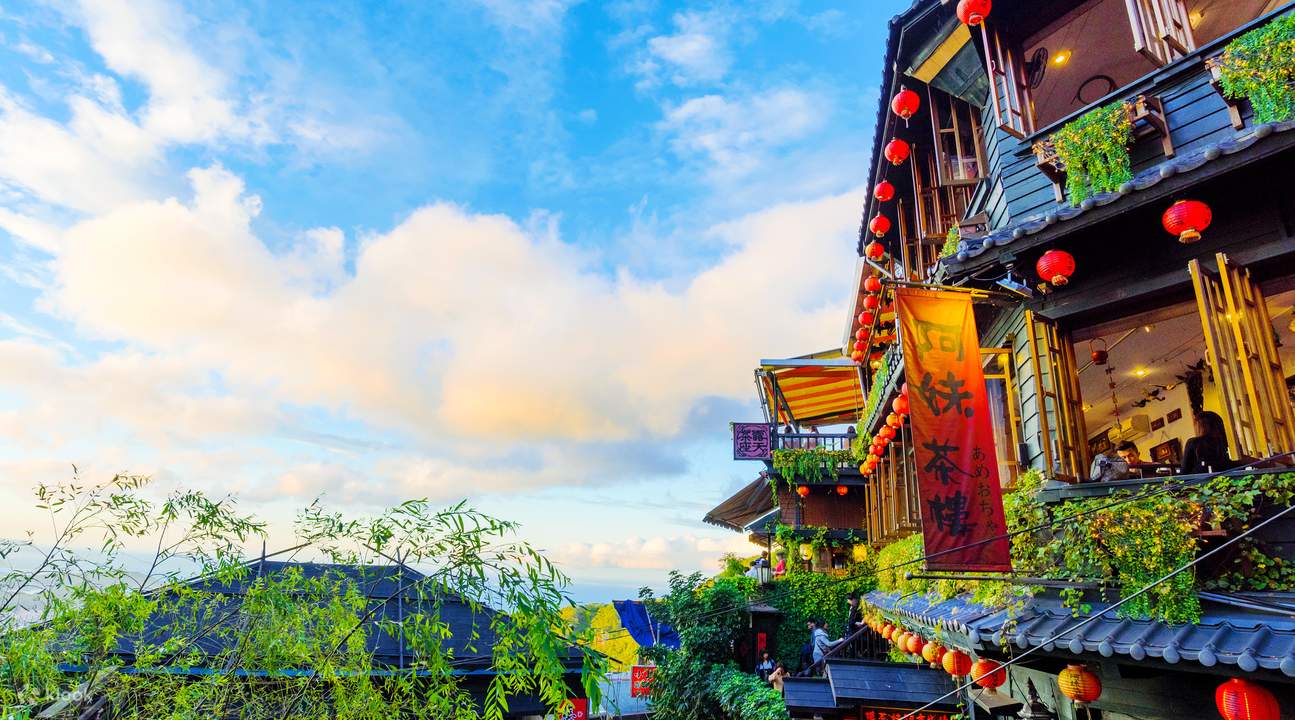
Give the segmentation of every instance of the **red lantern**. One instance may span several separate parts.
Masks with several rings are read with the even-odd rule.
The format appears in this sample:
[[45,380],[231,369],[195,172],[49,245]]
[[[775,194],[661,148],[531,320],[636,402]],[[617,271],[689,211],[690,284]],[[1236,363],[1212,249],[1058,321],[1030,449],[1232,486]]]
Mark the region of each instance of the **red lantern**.
[[909,654],[917,655],[921,655],[923,649],[927,642],[919,635],[911,634],[906,644],[906,649]]
[[848,486],[842,485],[837,485],[835,488],[836,493],[840,496],[844,496],[848,494],[849,490]]
[[879,429],[879,434],[884,438],[888,440],[892,440],[895,436],[896,432],[894,428],[888,425],[886,425]]
[[902,426],[903,420],[898,414],[891,412],[886,419],[886,424],[891,427],[897,429]]
[[888,181],[882,180],[874,187],[873,198],[879,202],[887,202],[893,199],[895,195],[895,187]]
[[877,295],[866,295],[862,301],[863,306],[868,309],[873,310],[877,309],[880,305],[880,301]]
[[864,311],[858,316],[859,324],[864,327],[871,327],[875,318],[875,313],[870,311]]
[[974,663],[971,670],[971,675],[975,680],[976,684],[987,689],[995,689],[1006,682],[1008,672],[998,662],[985,658],[981,658]]
[[862,341],[866,341],[869,337],[869,331],[865,328],[861,328],[855,332],[855,336],[856,340]]
[[[866,256],[873,260],[881,260],[885,255],[886,250],[884,245],[878,242],[874,241],[866,245],[864,249]],[[889,229],[889,221],[887,220],[886,228]],[[875,223],[876,218],[873,219]]]
[[894,646],[902,651],[906,647],[908,639],[910,635],[909,631],[904,630],[895,635],[892,636],[892,642]]
[[992,5],[991,0],[961,0],[957,7],[957,17],[965,24],[973,26],[980,25],[991,11]]
[[956,677],[961,677],[965,676],[970,672],[972,665],[972,660],[968,655],[958,650],[949,650],[942,659],[942,665],[945,671],[949,674]]
[[1036,265],[1036,269],[1041,279],[1058,287],[1067,284],[1071,275],[1075,272],[1076,267],[1074,257],[1062,250],[1053,249],[1044,253],[1039,259]]
[[1062,693],[1076,703],[1083,705],[1096,701],[1100,697],[1102,690],[1101,679],[1084,665],[1070,664],[1058,675],[1058,686]]
[[882,627],[881,634],[884,639],[889,639],[894,630],[894,625],[887,623]]
[[920,96],[915,92],[907,88],[903,88],[892,98],[891,109],[895,114],[907,121],[910,118],[920,109]]
[[862,363],[865,357],[865,353],[861,350],[854,350],[850,356],[852,361],[858,363]]
[[1175,203],[1166,210],[1162,217],[1162,223],[1166,231],[1178,236],[1180,243],[1187,244],[1195,242],[1201,238],[1201,234],[1210,224],[1212,220],[1212,212],[1209,206],[1202,202],[1193,200],[1183,200]]
[[1217,687],[1215,695],[1217,709],[1225,720],[1277,720],[1280,716],[1280,708],[1274,695],[1267,689],[1253,682],[1234,677]]
[[891,227],[891,222],[888,217],[879,213],[872,218],[869,224],[870,231],[878,238],[884,237]]
[[898,166],[908,159],[910,152],[910,148],[907,142],[898,138],[894,138],[884,148],[884,157],[894,165]]
[[865,462],[861,462],[857,468],[859,473],[865,476],[869,471]]
[[810,488],[805,485],[801,485],[796,488],[797,494],[802,498],[807,497],[810,493]]
[[868,276],[863,283],[863,289],[868,293],[876,293],[880,292],[882,288],[882,284],[879,278],[875,276]]
[[869,346],[867,342],[861,341],[856,341],[853,345],[854,350],[862,352],[867,350]]
[[899,395],[892,403],[892,408],[897,415],[904,416],[909,415],[909,403],[907,397],[904,395]]
[[931,642],[924,647],[922,657],[929,662],[931,668],[938,668],[942,667],[942,660],[947,651],[945,648],[936,642]]

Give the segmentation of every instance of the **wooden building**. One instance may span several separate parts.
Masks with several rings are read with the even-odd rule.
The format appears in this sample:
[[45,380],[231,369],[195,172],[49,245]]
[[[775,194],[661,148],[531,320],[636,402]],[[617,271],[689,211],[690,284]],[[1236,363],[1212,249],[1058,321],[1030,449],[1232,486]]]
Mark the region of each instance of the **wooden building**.
[[[1286,476],[1295,454],[1295,177],[1295,5],[1284,0],[917,0],[890,22],[868,184],[875,189],[863,208],[854,296],[846,298],[847,328],[835,351],[764,363],[757,371],[765,422],[734,425],[734,458],[764,460],[772,476],[804,469],[774,455],[809,438],[833,448],[854,446],[854,455],[828,456],[838,475],[787,481],[774,512],[782,522],[816,515],[880,548],[923,529],[911,431],[888,416],[909,379],[892,308],[894,289],[917,286],[972,295],[999,479],[1009,493],[1025,472],[1048,480],[1040,497],[1054,511],[1070,500],[1192,487],[1228,470],[1262,485]],[[1229,677],[1262,688],[1281,705],[1283,716],[1295,715],[1295,588],[1281,578],[1262,591],[1206,589],[1217,568],[1206,562],[1198,568],[1200,621],[1178,624],[1117,614],[1110,590],[1055,582],[1011,610],[950,598],[879,592],[867,598],[878,619],[1000,662],[1028,650],[1035,659],[1011,666],[1004,692],[1059,719],[1085,716],[1062,694],[1057,675],[1069,664],[1085,665],[1107,688],[1086,715],[1111,719],[1184,717],[1188,706],[1207,718],[1214,689]],[[1289,501],[1275,498],[1256,522],[1277,518],[1262,534],[1274,564],[1295,563],[1295,527],[1283,515]],[[1184,457],[1201,412],[1219,416],[1228,451],[1203,464]],[[1096,594],[1079,616],[1093,621],[1070,637],[1055,637],[1077,613],[1059,609],[1057,587]],[[840,480],[862,504],[847,515],[812,511]],[[1094,459],[1113,458],[1120,445],[1138,454],[1117,480],[1094,478]],[[854,468],[875,437],[889,426],[895,431],[873,470]],[[1202,551],[1229,544],[1236,529],[1200,539]],[[768,518],[751,506],[742,531],[765,530]],[[1038,697],[1023,696],[1027,681],[1038,688]]]

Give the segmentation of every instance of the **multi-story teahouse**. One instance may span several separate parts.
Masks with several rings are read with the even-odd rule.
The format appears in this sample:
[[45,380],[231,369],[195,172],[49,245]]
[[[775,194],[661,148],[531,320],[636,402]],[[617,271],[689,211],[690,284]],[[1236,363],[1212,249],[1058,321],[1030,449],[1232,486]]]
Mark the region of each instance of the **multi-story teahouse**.
[[[1295,316],[1295,4],[1282,0],[918,0],[890,21],[854,296],[848,299],[840,346],[795,358],[762,360],[755,372],[765,419],[733,425],[735,458],[765,461],[765,473],[706,516],[770,548],[805,547],[786,561],[829,572],[862,558],[880,566],[881,588],[863,598],[870,627],[916,665],[927,663],[968,686],[955,699],[974,717],[1137,718],[1295,718]],[[786,696],[795,717],[900,718],[927,703],[899,702],[892,711],[844,699],[829,662],[825,676],[789,682]],[[937,717],[949,710],[946,699],[920,712]]]

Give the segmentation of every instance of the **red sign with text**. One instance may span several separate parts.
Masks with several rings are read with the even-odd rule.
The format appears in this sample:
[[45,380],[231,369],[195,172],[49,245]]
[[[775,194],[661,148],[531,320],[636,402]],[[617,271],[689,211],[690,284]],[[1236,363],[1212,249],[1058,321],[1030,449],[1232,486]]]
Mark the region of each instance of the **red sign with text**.
[[904,365],[919,490],[924,544],[928,570],[1010,572],[1009,541],[1004,537],[1005,525],[992,424],[970,294],[898,287],[895,303],[903,346]]
[[650,694],[650,686],[655,670],[655,666],[633,666],[631,670],[631,698],[648,697]]
[[588,720],[588,699],[582,698],[570,699],[572,706],[570,710],[562,716],[562,720]]

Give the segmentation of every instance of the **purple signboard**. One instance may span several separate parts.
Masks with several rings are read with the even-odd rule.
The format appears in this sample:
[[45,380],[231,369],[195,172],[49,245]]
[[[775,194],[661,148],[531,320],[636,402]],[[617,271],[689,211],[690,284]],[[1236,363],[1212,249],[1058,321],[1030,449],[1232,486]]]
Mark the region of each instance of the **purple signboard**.
[[768,460],[772,458],[773,442],[773,427],[767,423],[732,423],[733,441],[733,456],[735,460]]

